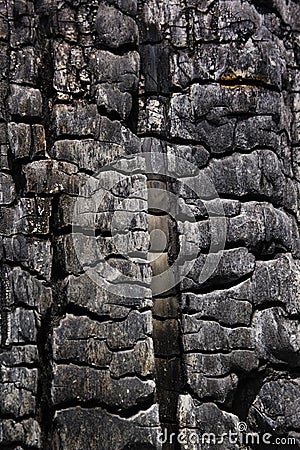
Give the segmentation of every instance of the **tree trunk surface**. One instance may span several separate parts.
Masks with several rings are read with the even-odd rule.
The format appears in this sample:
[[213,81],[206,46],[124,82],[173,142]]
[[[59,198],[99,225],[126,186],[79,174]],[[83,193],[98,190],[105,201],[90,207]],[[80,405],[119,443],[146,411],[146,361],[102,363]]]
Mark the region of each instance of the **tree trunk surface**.
[[107,450],[203,449],[210,450],[300,449],[300,267],[299,263],[300,101],[300,8],[297,0],[3,0],[0,5],[0,182],[1,276],[0,311],[0,449]]

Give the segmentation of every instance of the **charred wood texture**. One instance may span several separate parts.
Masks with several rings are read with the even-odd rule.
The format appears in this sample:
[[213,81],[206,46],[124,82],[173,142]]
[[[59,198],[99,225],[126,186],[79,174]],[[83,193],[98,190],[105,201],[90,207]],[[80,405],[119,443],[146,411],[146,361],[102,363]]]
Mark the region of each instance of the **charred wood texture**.
[[[0,317],[0,448],[57,450],[256,449],[271,448],[262,441],[245,443],[242,429],[279,439],[272,448],[300,448],[300,267],[299,263],[300,101],[300,10],[298,0],[1,0],[0,5],[0,223],[1,252]],[[177,162],[185,160],[214,185],[224,212],[227,236],[218,266],[205,282],[198,281],[210,248],[211,232],[209,211],[213,210],[216,199],[209,195],[200,199],[189,186],[196,177]],[[182,249],[187,256],[195,245],[198,250],[193,266],[186,275],[183,261],[176,266],[174,288],[156,291],[153,277],[171,268]],[[103,197],[96,208],[82,189],[97,176],[101,169]],[[162,205],[165,193],[187,207],[190,214],[175,217]],[[79,203],[83,207],[78,216],[96,215],[94,238],[73,219]],[[130,170],[130,163],[144,153],[150,154],[150,170]],[[81,259],[89,260],[88,269],[101,266],[104,285],[93,280]],[[128,157],[129,174],[109,166],[124,157]],[[158,154],[175,177],[161,175]],[[214,433],[219,443],[200,442],[203,433]],[[133,278],[131,296],[122,277]],[[111,231],[116,225],[120,229],[118,246]],[[229,441],[229,432],[241,431],[235,443]],[[163,442],[165,429],[173,442]],[[158,186],[162,197],[150,194]],[[96,246],[104,259],[97,257]]]

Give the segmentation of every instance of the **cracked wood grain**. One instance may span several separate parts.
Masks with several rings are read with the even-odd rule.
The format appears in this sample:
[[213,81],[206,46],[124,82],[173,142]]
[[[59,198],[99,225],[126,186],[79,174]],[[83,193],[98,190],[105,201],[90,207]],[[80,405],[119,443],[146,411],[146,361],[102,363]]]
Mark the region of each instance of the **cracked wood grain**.
[[[299,36],[300,8],[296,0],[231,0],[177,0],[170,2],[155,0],[25,0],[4,0],[0,5],[0,200],[1,281],[0,304],[0,447],[4,449],[38,449],[153,450],[162,448],[159,436],[164,428],[184,435],[190,449],[196,448],[189,440],[192,434],[215,432],[220,435],[234,429],[242,419],[251,431],[295,438],[294,448],[300,448],[298,405],[300,396],[299,191],[299,91]],[[81,267],[72,237],[73,209],[86,181],[115,160],[142,152],[153,153],[153,175],[115,173],[115,185],[111,189],[112,171],[106,170],[103,201],[97,208],[88,199],[85,206],[94,214],[97,245],[106,260],[124,276],[134,276],[141,296],[131,297],[109,270],[104,273],[109,286],[118,286],[118,291],[107,290],[93,282]],[[221,199],[227,226],[225,248],[215,273],[202,285],[198,277],[208,252],[211,235],[207,207],[212,208],[215,200],[209,195],[200,200],[184,181],[197,182],[197,172],[210,177]],[[194,266],[173,291],[155,297],[151,277],[173,264],[180,247],[186,255],[197,244],[199,252]],[[194,220],[188,215],[174,225],[170,217],[152,208],[147,193],[153,179],[188,206]],[[155,171],[155,153],[163,154],[169,171],[180,175],[176,179],[158,180]],[[151,263],[158,241],[151,242],[151,230],[163,231],[168,243],[159,259]],[[81,253],[93,263],[95,247],[87,234]],[[111,234],[116,210],[122,232],[117,246]],[[193,163],[193,174],[175,163],[179,157]],[[243,450],[243,442],[231,444],[226,440],[217,448]],[[163,448],[186,448],[182,443],[164,444]],[[123,258],[126,251],[133,259],[130,264]],[[78,238],[90,228],[89,220],[87,230],[77,229]],[[253,444],[251,450],[264,448]]]

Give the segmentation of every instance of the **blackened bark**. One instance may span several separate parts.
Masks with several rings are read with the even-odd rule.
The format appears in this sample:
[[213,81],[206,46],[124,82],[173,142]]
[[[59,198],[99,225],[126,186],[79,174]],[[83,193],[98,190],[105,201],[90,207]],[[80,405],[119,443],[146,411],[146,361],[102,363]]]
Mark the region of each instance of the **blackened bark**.
[[[298,448],[300,428],[299,409],[300,392],[299,195],[299,37],[300,9],[296,1],[218,0],[102,0],[4,0],[0,6],[0,164],[1,293],[0,298],[0,447],[14,449],[162,449],[161,431],[174,432],[173,441],[162,448],[246,449],[243,432],[236,443],[229,443],[228,431],[236,432],[242,420],[249,431],[272,434],[273,438],[296,439],[293,444],[276,443],[277,448]],[[203,283],[198,281],[209,250],[212,231],[208,214],[217,200],[210,195],[200,199],[188,186],[198,178],[179,163],[184,160],[213,183],[221,200],[227,229],[225,247],[213,275]],[[180,281],[169,291],[157,294],[153,283],[155,275],[170,268],[181,251],[197,246],[197,258],[188,275],[180,265],[174,275]],[[194,220],[178,215],[175,220],[168,210],[160,212],[151,205],[151,189],[155,184],[187,207]],[[132,160],[147,152],[154,172],[114,170],[108,165],[131,154]],[[101,170],[101,203],[94,205],[84,193],[84,188]],[[222,443],[192,444],[204,434],[226,435]],[[101,267],[106,287],[90,278],[88,269]],[[156,228],[168,237],[164,248],[155,247],[159,239],[150,235]],[[156,154],[162,155],[166,165],[163,170],[177,175],[172,178],[160,175]],[[139,290],[140,296],[130,295],[121,276],[134,277],[131,287]],[[88,217],[83,228],[80,217],[86,217],[92,212],[97,245],[90,232]],[[246,446],[253,449],[270,448],[261,443]],[[117,227],[121,238],[116,242],[112,229]]]

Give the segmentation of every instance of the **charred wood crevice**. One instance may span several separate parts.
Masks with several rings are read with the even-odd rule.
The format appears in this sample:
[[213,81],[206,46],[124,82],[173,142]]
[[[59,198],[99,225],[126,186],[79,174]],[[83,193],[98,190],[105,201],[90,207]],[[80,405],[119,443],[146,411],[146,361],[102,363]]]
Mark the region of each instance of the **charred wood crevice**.
[[[170,288],[164,287],[163,281],[153,281],[153,306],[152,310],[153,322],[153,336],[155,367],[156,393],[159,407],[160,424],[164,433],[167,429],[167,435],[174,433],[173,443],[163,443],[163,449],[180,449],[177,439],[179,430],[177,417],[178,399],[180,394],[184,392],[183,370],[181,332],[180,296],[177,284]],[[162,205],[156,202],[155,186],[159,186],[159,191],[163,190],[167,193],[170,188],[167,178],[162,175],[147,174],[147,183],[151,193],[148,198],[148,223],[150,238],[150,247],[149,252],[153,278],[172,270],[172,266],[178,255],[178,239],[176,223],[167,210],[161,210]],[[161,232],[165,237],[161,245],[159,241],[161,237]]]

